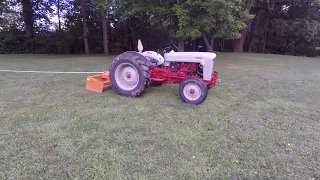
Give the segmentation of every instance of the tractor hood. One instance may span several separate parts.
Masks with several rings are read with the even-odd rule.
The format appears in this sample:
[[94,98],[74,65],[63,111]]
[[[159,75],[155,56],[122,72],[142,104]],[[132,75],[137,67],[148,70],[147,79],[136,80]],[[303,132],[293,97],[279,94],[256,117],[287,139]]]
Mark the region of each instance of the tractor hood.
[[189,63],[198,63],[202,65],[203,67],[203,79],[206,80],[211,80],[213,71],[214,61],[216,57],[216,54],[214,53],[202,52],[177,52],[171,51],[170,53],[166,53],[164,56],[166,64],[169,64],[170,62]]
[[165,60],[171,62],[200,62],[204,63],[204,62],[209,60],[214,61],[216,57],[216,55],[215,53],[201,52],[175,52],[171,51],[170,53],[167,53],[163,56],[165,56]]

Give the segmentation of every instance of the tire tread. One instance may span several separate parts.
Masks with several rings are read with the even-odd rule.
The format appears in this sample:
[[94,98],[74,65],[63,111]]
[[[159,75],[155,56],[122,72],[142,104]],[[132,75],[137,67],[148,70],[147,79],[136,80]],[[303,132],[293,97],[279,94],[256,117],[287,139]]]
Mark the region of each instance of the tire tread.
[[141,75],[143,75],[145,80],[144,84],[137,85],[141,87],[136,88],[129,93],[130,92],[125,92],[115,84],[114,78],[115,78],[113,73],[110,73],[110,78],[112,82],[112,87],[113,91],[120,95],[135,97],[141,96],[144,92],[146,92],[149,87],[150,81],[150,73],[149,68],[150,64],[148,60],[142,55],[138,53],[133,51],[129,51],[122,54],[114,58],[112,62],[109,67],[110,72],[114,72],[117,67],[115,67],[118,62],[118,61],[125,60],[131,62],[133,63],[131,64],[138,64],[140,67],[142,72]]

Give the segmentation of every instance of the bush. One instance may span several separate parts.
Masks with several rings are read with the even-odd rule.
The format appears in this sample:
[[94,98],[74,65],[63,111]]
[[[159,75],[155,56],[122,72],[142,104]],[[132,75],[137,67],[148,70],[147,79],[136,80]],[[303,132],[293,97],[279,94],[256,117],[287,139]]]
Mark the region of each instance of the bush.
[[51,33],[37,34],[34,38],[26,39],[23,32],[15,30],[11,30],[9,31],[4,31],[0,32],[0,54],[24,54],[28,53],[37,54],[69,54],[71,49],[69,44],[63,34],[59,33],[55,33],[49,32]]

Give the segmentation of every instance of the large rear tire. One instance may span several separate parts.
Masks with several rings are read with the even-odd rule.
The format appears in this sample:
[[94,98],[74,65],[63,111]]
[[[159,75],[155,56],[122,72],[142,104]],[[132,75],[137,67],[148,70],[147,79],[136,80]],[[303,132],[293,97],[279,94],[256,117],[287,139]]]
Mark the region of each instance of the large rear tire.
[[150,82],[150,74],[149,69],[150,63],[145,57],[140,54],[136,52],[125,52],[115,58],[111,64],[109,69],[110,73],[109,75],[112,86],[113,91],[122,96],[135,97],[139,96],[148,89]]
[[206,99],[208,94],[208,90],[206,85],[198,78],[188,78],[184,80],[183,80],[179,86],[179,94],[181,98],[183,101],[188,103],[197,105],[203,103]]

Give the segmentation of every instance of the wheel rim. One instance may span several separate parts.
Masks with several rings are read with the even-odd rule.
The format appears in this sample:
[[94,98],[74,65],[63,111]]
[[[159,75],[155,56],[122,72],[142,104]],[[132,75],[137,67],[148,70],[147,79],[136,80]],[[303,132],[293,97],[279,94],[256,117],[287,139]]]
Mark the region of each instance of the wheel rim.
[[183,89],[183,93],[186,98],[191,101],[194,101],[200,98],[201,94],[201,89],[198,84],[192,83],[190,83],[186,85]]
[[121,89],[129,91],[134,89],[138,85],[139,81],[139,74],[137,70],[132,64],[126,63],[121,63],[117,68],[115,72],[115,79],[118,85]]

